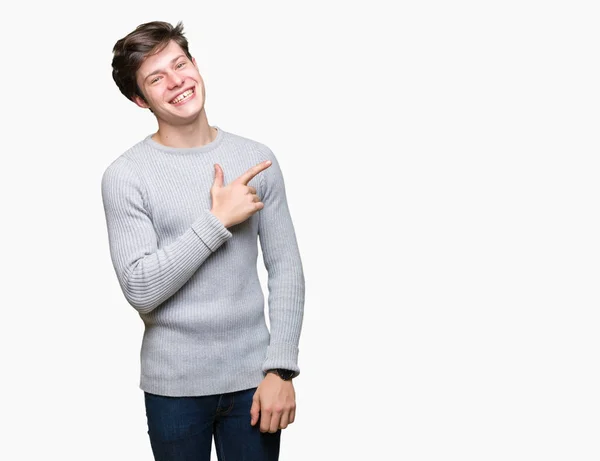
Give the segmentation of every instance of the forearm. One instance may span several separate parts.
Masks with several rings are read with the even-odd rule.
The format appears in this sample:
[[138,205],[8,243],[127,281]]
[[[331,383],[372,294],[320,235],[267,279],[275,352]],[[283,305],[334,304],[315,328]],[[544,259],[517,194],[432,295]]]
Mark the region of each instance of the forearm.
[[[149,248],[145,251],[143,256],[131,261],[124,260],[116,261],[115,267],[120,268],[117,273],[121,287],[126,298],[131,305],[141,313],[148,313],[172,296],[184,285],[213,252],[232,235],[212,214],[207,211],[187,230],[179,238],[163,248]],[[123,254],[139,254],[141,249],[138,248]],[[118,253],[114,256],[119,259]]]
[[268,260],[268,298],[270,329],[270,343],[267,360],[264,364],[265,371],[271,368],[283,368],[297,370],[298,348],[302,326],[305,297],[305,282],[302,265],[294,234],[288,234],[286,245],[279,248],[277,258],[264,257]]

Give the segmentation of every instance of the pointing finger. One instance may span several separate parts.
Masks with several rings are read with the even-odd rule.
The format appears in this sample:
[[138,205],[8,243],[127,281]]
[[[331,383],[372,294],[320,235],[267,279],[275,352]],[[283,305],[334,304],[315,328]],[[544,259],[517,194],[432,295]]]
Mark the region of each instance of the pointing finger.
[[272,162],[270,161],[265,161],[251,168],[246,172],[237,178],[234,182],[240,183],[246,185],[247,185],[250,180],[256,176],[256,175],[270,166]]

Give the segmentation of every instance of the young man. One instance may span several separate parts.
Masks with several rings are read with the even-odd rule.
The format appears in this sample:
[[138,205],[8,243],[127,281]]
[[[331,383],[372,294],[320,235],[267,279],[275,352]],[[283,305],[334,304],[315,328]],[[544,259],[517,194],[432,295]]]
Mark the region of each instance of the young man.
[[[278,460],[281,430],[294,422],[296,404],[292,378],[298,376],[298,346],[302,323],[305,290],[302,264],[286,197],[283,176],[276,158],[268,146],[209,125],[204,107],[205,89],[195,59],[191,56],[181,21],[176,27],[164,22],[144,23],[116,43],[113,50],[113,77],[121,93],[142,108],[152,110],[159,128],[119,156],[107,167],[102,178],[102,193],[112,262],[121,288],[128,302],[137,310],[145,325],[141,351],[141,388],[144,392],[149,436],[156,461],[209,460],[213,434],[219,460]],[[258,238],[268,276],[270,332],[264,318],[264,298],[257,271]]]

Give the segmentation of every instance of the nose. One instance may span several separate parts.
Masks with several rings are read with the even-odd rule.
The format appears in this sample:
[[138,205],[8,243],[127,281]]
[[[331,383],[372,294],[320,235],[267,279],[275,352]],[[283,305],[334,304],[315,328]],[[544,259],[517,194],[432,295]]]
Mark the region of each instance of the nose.
[[178,74],[172,71],[169,75],[169,83],[171,88],[180,86],[183,82],[183,78]]

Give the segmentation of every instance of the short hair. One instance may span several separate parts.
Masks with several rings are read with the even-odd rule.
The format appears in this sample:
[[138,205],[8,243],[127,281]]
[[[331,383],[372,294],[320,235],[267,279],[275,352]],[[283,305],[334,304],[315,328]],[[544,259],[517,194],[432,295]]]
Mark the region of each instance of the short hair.
[[112,75],[114,80],[122,94],[132,101],[136,95],[146,100],[136,81],[136,74],[146,58],[161,51],[173,40],[180,46],[188,58],[193,59],[188,48],[188,43],[183,31],[183,24],[180,20],[174,28],[170,23],[159,21],[155,21],[138,25],[136,29],[117,41],[113,48]]

